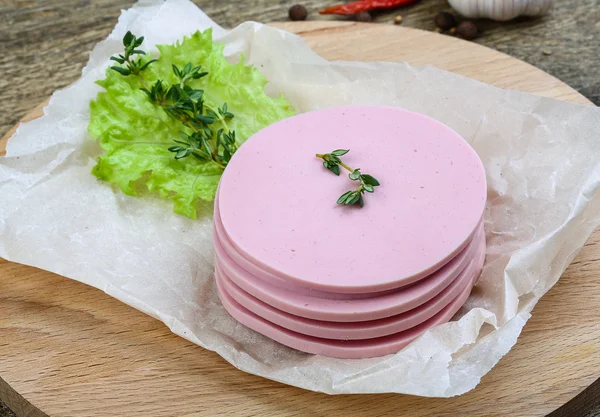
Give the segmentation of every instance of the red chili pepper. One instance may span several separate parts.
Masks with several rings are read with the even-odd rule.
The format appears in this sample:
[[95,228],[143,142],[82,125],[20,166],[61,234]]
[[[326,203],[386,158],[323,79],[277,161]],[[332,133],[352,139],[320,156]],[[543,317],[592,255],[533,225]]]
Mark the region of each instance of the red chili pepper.
[[383,9],[407,5],[417,2],[419,0],[360,0],[351,3],[338,5],[324,9],[319,12],[321,14],[329,14],[346,15],[357,14],[361,12],[367,12],[376,9]]

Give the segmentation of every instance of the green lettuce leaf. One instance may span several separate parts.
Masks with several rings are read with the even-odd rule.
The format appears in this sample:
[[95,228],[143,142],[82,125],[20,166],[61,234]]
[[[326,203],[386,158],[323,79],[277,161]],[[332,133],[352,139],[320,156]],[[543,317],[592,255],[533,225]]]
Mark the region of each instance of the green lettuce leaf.
[[[238,64],[229,64],[223,55],[223,45],[212,42],[212,31],[198,32],[173,45],[157,45],[160,55],[159,60],[151,65],[137,76],[124,76],[108,68],[105,79],[97,83],[105,89],[90,104],[91,118],[88,130],[93,137],[98,140],[106,153],[100,156],[92,172],[98,178],[116,185],[126,194],[134,196],[139,195],[145,186],[150,192],[173,201],[175,212],[192,218],[196,218],[196,203],[198,199],[213,201],[222,171],[215,163],[201,161],[192,157],[175,160],[172,153],[167,150],[183,129],[181,123],[173,119],[161,108],[153,104],[140,88],[149,88],[158,78],[170,84],[178,81],[172,71],[172,63],[181,68],[189,63],[202,66],[202,71],[208,71],[208,76],[189,82],[190,87],[205,90],[205,102],[216,108],[226,103],[229,111],[236,116],[228,122],[230,129],[235,130],[238,146],[252,135],[268,125],[295,114],[293,107],[283,97],[271,98],[263,91],[268,80],[253,67],[244,65],[243,57]],[[144,60],[152,59],[149,55]]]

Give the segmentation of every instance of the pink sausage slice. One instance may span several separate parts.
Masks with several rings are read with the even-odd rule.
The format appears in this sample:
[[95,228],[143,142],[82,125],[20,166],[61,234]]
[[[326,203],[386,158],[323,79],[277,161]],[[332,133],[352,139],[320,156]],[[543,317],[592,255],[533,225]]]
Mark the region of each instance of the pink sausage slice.
[[[486,197],[486,184],[484,168],[477,154],[456,132],[434,119],[398,108],[367,106],[350,106],[333,108],[302,114],[271,125],[250,138],[235,154],[221,179],[218,208],[226,235],[237,250],[256,265],[302,287],[337,293],[369,293],[388,290],[412,283],[432,273],[459,253],[472,238],[483,213]],[[345,173],[338,177],[325,169],[314,154],[329,152],[340,148],[351,150],[343,159],[348,165],[374,175],[381,183],[374,193],[367,195],[364,209],[336,205],[338,196],[357,185]]]

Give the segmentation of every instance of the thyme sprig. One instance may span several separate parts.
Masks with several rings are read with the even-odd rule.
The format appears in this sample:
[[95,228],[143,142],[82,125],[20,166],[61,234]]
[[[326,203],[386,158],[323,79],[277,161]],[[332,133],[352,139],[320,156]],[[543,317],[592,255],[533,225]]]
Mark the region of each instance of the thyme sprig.
[[364,207],[364,200],[363,195],[365,192],[372,193],[376,190],[373,188],[380,185],[379,181],[376,178],[369,174],[364,174],[360,172],[360,168],[352,168],[343,162],[340,157],[348,153],[350,150],[343,149],[339,149],[327,154],[316,154],[317,157],[323,160],[323,166],[336,175],[340,176],[340,166],[350,172],[349,177],[352,181],[358,181],[359,185],[356,189],[347,191],[338,198],[337,204],[348,205],[353,205],[358,203],[360,207]]
[[[120,54],[117,56],[112,56],[110,59],[126,67],[113,66],[110,68],[126,76],[132,74],[136,75],[147,68],[148,66],[157,61],[157,59],[152,59],[144,63],[140,55],[145,55],[146,53],[142,50],[136,48],[140,47],[144,40],[144,36],[138,38],[129,31],[128,31],[123,39],[123,44],[125,47],[124,54]],[[132,59],[133,55],[137,56],[137,59]]]
[[[230,129],[228,122],[234,118],[234,114],[230,112],[226,103],[221,107],[214,107],[205,100],[205,90],[193,88],[190,84],[193,80],[198,80],[208,75],[207,71],[202,71],[202,65],[193,66],[191,62],[181,68],[172,63],[173,73],[177,79],[176,83],[170,85],[162,80],[158,80],[150,86],[146,86],[142,89],[148,96],[151,102],[160,107],[171,117],[182,124],[178,137],[173,139],[174,144],[168,147],[168,151],[174,153],[174,158],[178,160],[191,156],[206,162],[213,162],[224,169],[237,149],[236,136],[235,131]],[[132,59],[134,55],[145,55],[144,51],[139,49],[145,37],[138,38],[129,31],[123,39],[125,50],[124,54],[110,58],[124,66],[113,66],[112,69],[125,76],[138,75],[157,59],[152,59],[144,63],[142,58]]]

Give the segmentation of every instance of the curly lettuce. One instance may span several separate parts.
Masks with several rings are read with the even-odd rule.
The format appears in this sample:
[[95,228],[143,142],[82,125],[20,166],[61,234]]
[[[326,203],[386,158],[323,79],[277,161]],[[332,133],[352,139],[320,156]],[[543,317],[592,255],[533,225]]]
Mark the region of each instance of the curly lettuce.
[[159,45],[160,58],[138,75],[125,76],[108,68],[106,72],[106,78],[97,83],[104,88],[90,104],[91,118],[88,129],[93,138],[97,139],[106,153],[100,156],[92,172],[99,179],[116,185],[126,195],[139,196],[144,188],[162,198],[172,200],[174,212],[196,219],[196,204],[198,199],[213,201],[222,171],[216,164],[191,158],[176,160],[168,149],[182,130],[182,124],[168,115],[162,108],[152,103],[142,88],[148,88],[158,79],[171,84],[178,82],[171,65],[183,67],[188,63],[202,66],[202,70],[208,72],[207,76],[190,82],[191,87],[205,90],[204,100],[215,108],[225,103],[235,116],[228,124],[235,131],[238,146],[251,136],[266,126],[295,114],[293,107],[281,96],[277,98],[269,97],[264,91],[267,80],[256,68],[245,65],[243,57],[238,64],[230,64],[223,56],[224,46],[212,41],[212,29],[204,32],[198,32],[173,45]]

